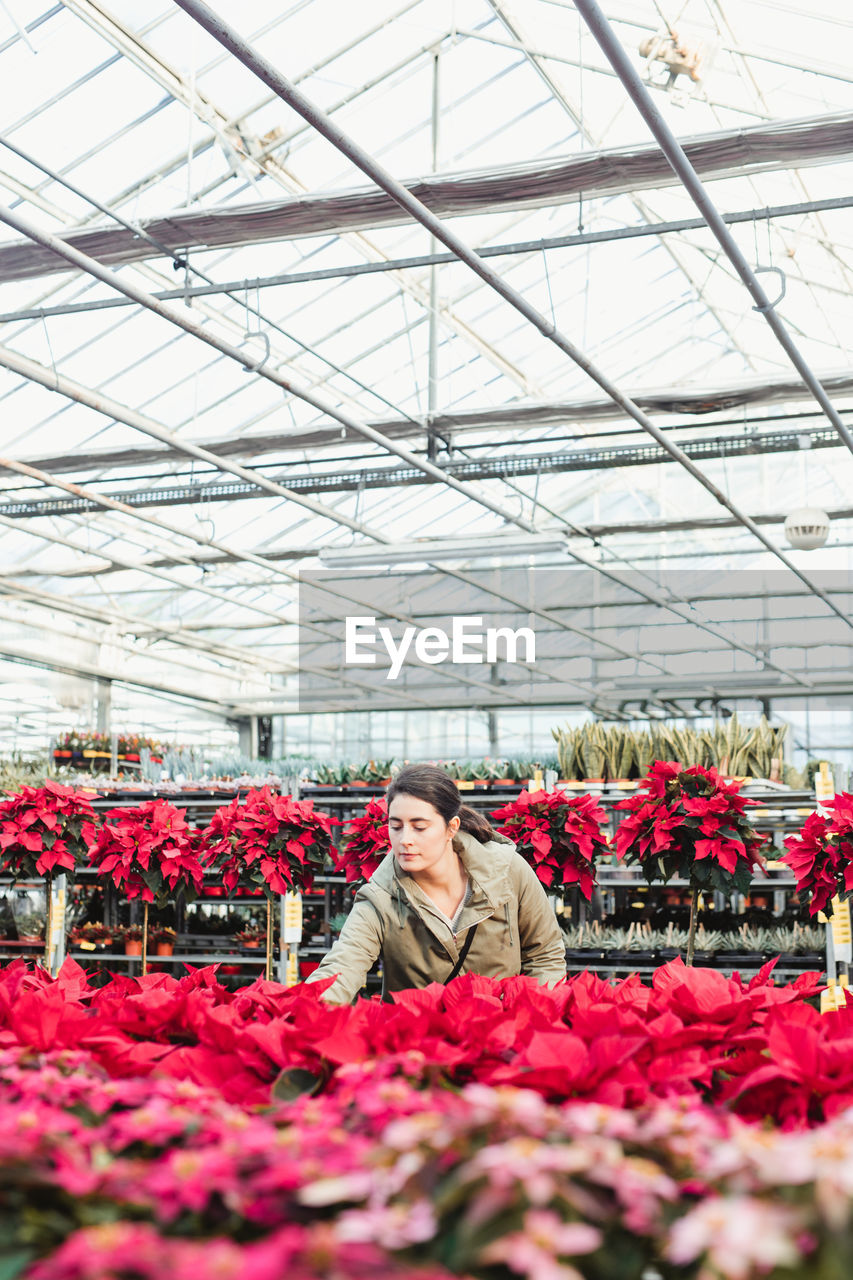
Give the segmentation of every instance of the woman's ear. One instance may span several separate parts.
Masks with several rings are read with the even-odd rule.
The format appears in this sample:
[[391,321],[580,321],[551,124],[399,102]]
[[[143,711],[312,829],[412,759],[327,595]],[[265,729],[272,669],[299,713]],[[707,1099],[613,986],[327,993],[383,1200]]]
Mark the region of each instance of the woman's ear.
[[448,822],[448,830],[451,837],[454,837],[460,828],[460,820],[457,815]]

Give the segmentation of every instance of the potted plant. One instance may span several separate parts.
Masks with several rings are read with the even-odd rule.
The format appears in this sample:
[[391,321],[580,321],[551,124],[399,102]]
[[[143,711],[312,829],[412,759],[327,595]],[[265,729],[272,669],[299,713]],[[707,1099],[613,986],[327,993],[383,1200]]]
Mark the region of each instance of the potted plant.
[[641,865],[646,882],[668,881],[677,876],[687,881],[691,890],[689,933],[686,964],[693,964],[699,894],[704,890],[749,892],[753,866],[763,867],[760,851],[766,840],[748,822],[745,811],[752,802],[740,795],[740,784],[722,779],[715,770],[694,766],[685,770],[680,763],[658,761],[653,765],[637,793],[619,802],[615,808],[626,812],[615,835],[617,857]]
[[44,942],[45,934],[45,915],[41,912],[28,910],[20,914],[15,914],[15,923],[17,931],[17,941],[24,944],[40,944]]
[[242,802],[236,797],[229,805],[218,808],[203,835],[208,847],[206,864],[217,869],[229,895],[240,885],[261,890],[267,898],[267,979],[272,975],[272,925],[271,902],[274,897],[295,890],[310,889],[316,872],[331,858],[333,817],[314,810],[313,802],[275,793],[268,786],[250,790]]
[[254,927],[248,927],[234,934],[234,938],[242,947],[250,949],[259,949],[265,940],[265,929]]
[[181,811],[164,799],[155,799],[134,807],[109,810],[90,852],[90,863],[102,875],[110,877],[115,885],[130,899],[139,898],[143,901],[143,974],[147,969],[147,944],[149,903],[162,907],[180,889],[189,902],[202,890],[203,876],[198,833],[189,827]]
[[502,824],[497,829],[515,842],[518,852],[530,863],[544,887],[561,892],[576,884],[586,900],[590,900],[596,879],[595,858],[610,853],[603,832],[607,821],[605,813],[597,804],[593,796],[584,795],[570,796],[559,790],[553,792],[537,791],[522,791],[516,800],[491,812],[491,816]]
[[157,925],[152,928],[150,932],[151,941],[154,948],[154,954],[158,956],[169,956],[173,955],[176,936],[176,931],[169,926]]
[[0,803],[0,872],[6,872],[15,879],[41,877],[45,878],[46,918],[43,934],[45,942],[45,961],[49,963],[52,931],[52,880],[56,872],[72,875],[95,837],[97,819],[87,794],[46,778],[42,786],[26,786]]
[[340,851],[333,855],[336,872],[345,874],[348,883],[369,879],[390,849],[388,826],[387,804],[384,797],[372,797],[364,809],[344,824]]
[[72,929],[69,936],[72,946],[85,951],[104,950],[112,944],[115,930],[101,922],[89,922]]
[[834,912],[833,898],[846,901],[853,893],[853,794],[843,793],[823,805],[824,813],[814,812],[807,817],[799,833],[785,837],[784,842],[786,851],[782,859],[795,875],[797,893],[809,893],[809,912],[814,918],[820,911],[830,918]]
[[131,956],[141,956],[143,947],[143,930],[141,926],[135,925],[131,925],[123,928],[119,931],[124,943],[124,950],[126,955]]

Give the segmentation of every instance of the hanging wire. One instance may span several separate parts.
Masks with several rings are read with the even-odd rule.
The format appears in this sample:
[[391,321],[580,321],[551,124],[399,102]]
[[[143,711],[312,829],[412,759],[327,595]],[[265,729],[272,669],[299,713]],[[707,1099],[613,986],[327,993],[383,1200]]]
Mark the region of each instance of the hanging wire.
[[52,371],[54,378],[54,390],[59,391],[59,380],[57,368],[46,319],[43,315],[41,320],[50,358]]
[[546,249],[543,242],[542,249],[542,253],[548,296],[550,307],[552,323],[555,329],[557,328],[553,297]]

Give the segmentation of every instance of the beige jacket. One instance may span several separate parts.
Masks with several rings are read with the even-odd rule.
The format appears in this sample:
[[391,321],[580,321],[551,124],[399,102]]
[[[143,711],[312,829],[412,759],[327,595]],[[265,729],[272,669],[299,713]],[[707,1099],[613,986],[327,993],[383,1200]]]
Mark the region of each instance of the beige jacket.
[[460,832],[454,841],[470,880],[471,896],[460,917],[455,936],[444,917],[409,874],[400,870],[392,853],[387,854],[369,882],[359,889],[339,938],[308,982],[337,975],[337,981],[323,995],[334,1003],[349,1003],[363,987],[367,974],[381,953],[383,965],[383,995],[403,989],[445,982],[452,971],[469,927],[479,925],[461,971],[496,977],[524,974],[536,977],[542,984],[566,977],[565,947],[556,917],[538,878],[510,841],[501,835],[483,845],[468,833]]

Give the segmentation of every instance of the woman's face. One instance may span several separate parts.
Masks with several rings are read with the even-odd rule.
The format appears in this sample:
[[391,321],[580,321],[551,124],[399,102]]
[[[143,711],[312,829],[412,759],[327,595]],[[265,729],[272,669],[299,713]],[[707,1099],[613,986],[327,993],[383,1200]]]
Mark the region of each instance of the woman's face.
[[401,869],[415,876],[438,869],[443,859],[448,859],[452,852],[452,839],[459,826],[459,819],[454,817],[448,825],[433,805],[428,802],[406,794],[397,794],[392,801],[389,810],[389,833],[392,851]]

